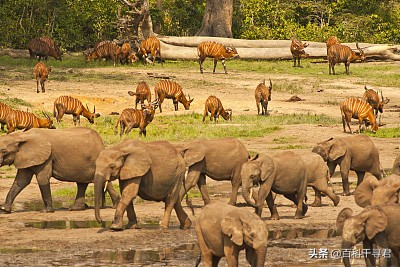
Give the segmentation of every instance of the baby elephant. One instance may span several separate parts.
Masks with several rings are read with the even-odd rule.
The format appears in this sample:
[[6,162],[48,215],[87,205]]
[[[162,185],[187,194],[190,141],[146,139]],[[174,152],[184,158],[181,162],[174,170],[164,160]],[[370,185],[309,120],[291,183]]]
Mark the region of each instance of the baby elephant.
[[[226,257],[228,267],[238,266],[238,261],[239,251],[245,249],[247,261],[253,266],[259,267],[264,266],[266,256],[268,239],[268,232],[266,224],[254,213],[244,208],[240,208],[219,202],[215,202],[204,207],[204,211],[199,217],[196,224],[196,232],[205,267],[217,266],[222,257]],[[197,267],[200,262],[200,257],[196,265]]]

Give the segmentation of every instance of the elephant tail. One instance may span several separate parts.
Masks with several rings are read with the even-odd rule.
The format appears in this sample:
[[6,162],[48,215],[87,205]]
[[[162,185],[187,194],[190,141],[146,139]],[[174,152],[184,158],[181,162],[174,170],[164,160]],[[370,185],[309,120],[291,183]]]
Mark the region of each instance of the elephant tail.
[[200,255],[197,257],[195,267],[198,267],[201,261],[202,256],[201,252]]
[[188,207],[189,207],[191,211],[193,216],[195,215],[194,208],[194,207],[191,201],[188,196],[188,194],[185,183],[185,179],[183,179],[183,185],[185,192],[186,203]]

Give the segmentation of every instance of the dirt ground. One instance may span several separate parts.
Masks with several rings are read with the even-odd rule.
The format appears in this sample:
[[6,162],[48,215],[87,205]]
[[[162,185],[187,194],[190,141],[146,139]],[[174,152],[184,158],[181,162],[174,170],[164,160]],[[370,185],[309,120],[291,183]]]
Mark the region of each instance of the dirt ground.
[[[94,223],[94,208],[76,212],[68,211],[68,201],[64,199],[53,199],[60,204],[54,213],[44,214],[39,211],[42,206],[40,194],[36,181],[32,183],[17,197],[11,214],[0,214],[0,266],[187,266],[193,266],[199,253],[194,228],[180,231],[177,218],[173,213],[170,230],[161,230],[158,225],[163,213],[163,203],[141,202],[134,205],[142,229],[113,232]],[[38,109],[52,110],[54,99],[61,95],[72,95],[93,106],[104,115],[131,106],[134,100],[126,94],[128,90],[134,90],[139,81],[146,80],[152,89],[157,80],[148,76],[149,72],[175,76],[175,80],[182,84],[185,92],[195,99],[189,111],[185,111],[181,105],[178,112],[173,111],[173,103],[167,100],[163,106],[163,115],[202,113],[206,98],[213,93],[221,99],[225,107],[233,109],[233,114],[257,114],[254,98],[254,89],[262,79],[271,79],[275,84],[301,81],[306,91],[296,94],[306,101],[292,103],[284,102],[294,94],[273,91],[269,107],[271,115],[299,113],[324,114],[340,117],[339,105],[331,104],[352,96],[361,97],[364,91],[362,81],[353,76],[341,75],[332,81],[324,79],[325,74],[321,74],[319,86],[315,87],[315,81],[299,77],[238,71],[228,68],[229,75],[218,74],[212,75],[209,67],[202,76],[197,66],[187,70],[169,70],[167,62],[163,67],[157,66],[144,68],[130,67],[79,69],[62,70],[66,75],[79,74],[83,78],[75,81],[56,81],[49,79],[46,93],[36,94],[35,80],[5,80],[0,85],[0,91],[11,97],[21,98],[31,103]],[[269,220],[269,210],[265,208],[262,215],[270,230],[271,241],[267,256],[266,266],[341,266],[340,260],[329,256],[325,259],[312,259],[309,251],[323,249],[333,250],[340,248],[340,239],[335,232],[335,221],[338,213],[347,206],[358,212],[363,210],[355,205],[353,196],[341,197],[340,204],[336,207],[324,196],[322,207],[310,207],[304,219],[298,220],[293,219],[295,208],[281,195],[276,200],[281,218],[278,222]],[[333,126],[311,125],[290,125],[266,137],[241,140],[249,150],[270,154],[277,153],[275,138],[287,137],[291,144],[305,147],[296,151],[310,150],[316,143],[334,136],[348,136],[342,132],[342,124]],[[399,152],[400,138],[392,139],[372,138],[379,150],[381,163],[385,170],[391,169],[393,161]],[[399,88],[383,88],[386,97],[391,99],[384,115],[385,127],[398,127],[399,114],[396,110],[400,104]],[[229,182],[217,182],[207,179],[212,200],[228,202],[231,189]],[[98,80],[85,82],[85,75],[97,73],[109,74],[122,73],[132,75],[132,81]],[[3,178],[0,184],[0,203],[4,201],[13,180]],[[193,221],[200,215],[203,204],[201,198],[194,198],[195,215],[189,215]],[[114,213],[112,207],[101,211],[103,219],[108,223],[112,221]],[[64,183],[52,179],[52,190],[71,187],[71,183]],[[335,176],[332,181],[337,194],[342,192],[341,179]],[[238,205],[252,211],[251,207],[245,207],[243,198],[239,196]],[[308,190],[308,203],[313,202],[314,192]],[[244,254],[240,255],[240,266],[246,266]],[[2,167],[0,173],[4,177],[11,173]],[[354,266],[362,266],[362,261],[356,258]],[[349,180],[356,182],[354,172]],[[220,266],[227,266],[223,260]],[[93,202],[88,201],[89,206],[93,206]],[[183,204],[188,213],[189,209]]]

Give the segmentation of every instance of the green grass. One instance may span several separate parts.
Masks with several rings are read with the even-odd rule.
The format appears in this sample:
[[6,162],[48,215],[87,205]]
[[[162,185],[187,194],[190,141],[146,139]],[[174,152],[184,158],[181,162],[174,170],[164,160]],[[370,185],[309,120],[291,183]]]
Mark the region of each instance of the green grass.
[[375,134],[369,131],[363,133],[371,137],[386,138],[399,138],[400,136],[400,128],[396,127],[398,128],[379,128],[377,132]]
[[280,150],[297,149],[301,149],[312,148],[311,146],[299,145],[287,144],[289,145],[284,145],[273,147],[271,149],[276,150]]
[[7,97],[3,99],[0,99],[0,103],[1,102],[10,106],[13,108],[28,107],[32,107],[34,106],[30,103],[26,101],[19,98],[13,98]]

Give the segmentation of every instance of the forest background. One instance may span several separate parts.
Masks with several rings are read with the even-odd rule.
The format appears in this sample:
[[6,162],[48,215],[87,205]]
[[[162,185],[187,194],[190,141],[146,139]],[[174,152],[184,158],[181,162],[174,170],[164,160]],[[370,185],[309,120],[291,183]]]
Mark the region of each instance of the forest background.
[[[355,42],[400,44],[400,1],[352,0],[322,1],[312,0],[233,0],[232,33],[234,38],[251,39],[291,39],[295,33],[302,40],[325,42],[330,35],[335,35],[343,42]],[[112,40],[118,37],[118,32],[116,28],[117,14],[125,12],[126,8],[117,0],[0,0],[0,48],[27,49],[27,45],[32,38],[46,35],[55,39],[62,49],[70,51],[81,51],[94,45],[99,40]],[[150,0],[150,11],[154,30],[157,34],[173,36],[193,36],[200,29],[206,4],[206,0]]]

